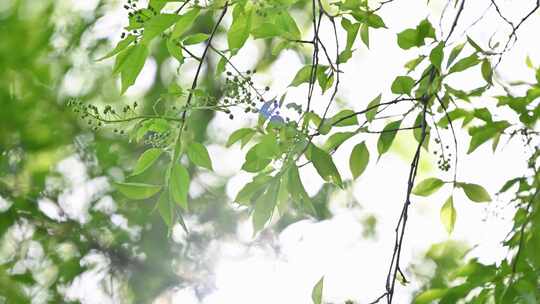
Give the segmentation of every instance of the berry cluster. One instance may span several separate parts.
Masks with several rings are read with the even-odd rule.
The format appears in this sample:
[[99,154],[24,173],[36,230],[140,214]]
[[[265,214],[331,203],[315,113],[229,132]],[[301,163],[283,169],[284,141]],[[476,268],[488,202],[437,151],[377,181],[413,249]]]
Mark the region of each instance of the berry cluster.
[[[254,87],[254,84],[251,77],[257,71],[251,71],[249,70],[245,72],[246,75],[241,74],[235,75],[229,71],[226,72],[226,76],[224,87],[224,93],[223,104],[225,107],[224,112],[229,115],[229,119],[234,119],[234,116],[227,107],[234,105],[241,105],[245,106],[244,112],[247,113],[251,112],[256,114],[258,111],[257,106],[257,102],[262,103],[264,100],[262,93]],[[268,91],[270,87],[265,87],[263,91]]]
[[[137,0],[128,0],[126,4],[122,7],[128,12],[129,19],[140,25],[136,27],[142,27],[145,22],[150,19],[159,13],[150,5],[147,9],[141,9],[137,8]],[[144,29],[133,29],[130,31],[121,33],[121,39],[123,39],[130,35],[134,36],[137,38],[133,43],[137,43],[138,39],[142,36]]]
[[437,152],[439,151],[433,151],[434,155],[439,155],[439,159],[437,163],[439,169],[446,172],[450,170],[451,164],[450,165],[452,153],[445,153],[445,150],[449,149],[449,145],[443,146],[441,143],[441,140],[438,138],[436,138],[435,141],[437,144],[441,144],[441,149],[440,153]]
[[[127,105],[122,108],[120,114],[109,105],[106,105],[101,112],[96,105],[88,104],[84,104],[80,101],[73,99],[68,101],[67,106],[72,108],[73,112],[80,116],[81,119],[86,121],[88,126],[94,131],[96,131],[105,124],[110,123],[116,123],[128,120],[132,117],[136,116],[135,110],[139,107],[136,101],[131,105]],[[120,130],[116,128],[112,130],[115,133],[124,134],[124,130]]]
[[144,139],[144,143],[155,148],[163,148],[167,146],[170,142],[171,138],[171,134],[172,134],[170,130],[168,130],[164,132],[149,132]]

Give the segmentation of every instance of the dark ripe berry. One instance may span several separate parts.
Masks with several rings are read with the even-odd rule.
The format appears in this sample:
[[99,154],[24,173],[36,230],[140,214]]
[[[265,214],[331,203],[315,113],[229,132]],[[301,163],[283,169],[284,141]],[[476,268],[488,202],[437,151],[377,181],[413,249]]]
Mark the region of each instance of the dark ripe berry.
[[267,86],[265,87],[265,91],[269,91],[270,88]]
[[229,119],[232,119],[230,120],[234,119],[234,118],[233,114],[230,114],[229,117]]
[[227,76],[231,76],[233,74],[229,71],[227,71],[226,74]]
[[251,72],[252,71],[248,70],[247,69],[246,74],[250,75],[248,74],[251,74]]

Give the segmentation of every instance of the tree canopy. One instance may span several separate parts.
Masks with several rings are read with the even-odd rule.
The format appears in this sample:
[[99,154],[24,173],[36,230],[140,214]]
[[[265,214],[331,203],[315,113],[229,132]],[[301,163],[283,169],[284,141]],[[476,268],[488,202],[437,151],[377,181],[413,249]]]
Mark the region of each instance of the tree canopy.
[[[104,1],[49,1],[9,0],[0,6],[0,249],[0,303],[40,303],[85,302],[74,289],[90,288],[115,303],[150,303],[175,287],[203,281],[196,295],[202,300],[212,287],[210,248],[215,240],[234,237],[240,222],[249,219],[250,242],[260,244],[301,220],[322,221],[332,218],[333,195],[351,192],[357,182],[371,177],[397,153],[408,164],[399,184],[385,183],[380,189],[400,195],[400,201],[380,202],[395,211],[394,230],[378,230],[378,239],[392,240],[391,250],[379,253],[388,258],[377,296],[367,303],[406,303],[397,290],[414,285],[410,301],[420,303],[536,303],[540,298],[540,232],[539,163],[540,67],[528,56],[519,59],[525,71],[510,80],[504,77],[504,61],[519,47],[527,53],[538,52],[519,45],[523,28],[539,19],[540,0],[512,3],[512,8],[500,1],[418,1],[316,0],[194,0]],[[469,255],[469,246],[453,240],[433,244],[421,259],[435,265],[428,276],[403,260],[413,236],[406,230],[413,218],[410,213],[423,198],[437,204],[439,223],[450,236],[460,222],[457,202],[486,205],[498,200],[511,208],[511,227],[502,242],[507,256],[491,264]],[[490,192],[484,180],[470,179],[462,162],[473,154],[492,160],[510,144],[520,147],[511,165],[523,169]],[[394,69],[399,74],[389,76],[385,66],[369,69],[367,63],[357,60],[376,49],[395,47],[408,59]],[[421,7],[430,15],[410,20],[406,11],[399,16],[409,27],[397,28],[385,12],[400,4],[402,9]],[[349,75],[363,75],[368,78],[383,74],[390,81],[375,95],[366,95],[363,83]],[[325,298],[325,276],[314,283],[305,303],[335,303]],[[376,231],[377,217],[369,216],[363,222],[366,240]],[[471,168],[503,176],[503,165],[493,161],[490,168]],[[230,182],[240,173],[243,179],[232,192]],[[322,186],[312,191],[312,180],[320,179]],[[352,297],[344,303],[365,303]],[[360,210],[359,202],[347,210]],[[483,26],[481,36],[473,29]]]

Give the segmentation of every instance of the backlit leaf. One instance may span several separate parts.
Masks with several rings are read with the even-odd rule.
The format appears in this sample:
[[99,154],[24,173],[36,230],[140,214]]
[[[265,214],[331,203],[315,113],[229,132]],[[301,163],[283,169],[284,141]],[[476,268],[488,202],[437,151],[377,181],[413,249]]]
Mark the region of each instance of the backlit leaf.
[[313,164],[319,174],[324,180],[333,182],[337,185],[341,187],[342,183],[341,177],[332,159],[328,153],[312,144],[309,149],[310,151],[310,157]]
[[186,211],[188,207],[188,196],[190,180],[189,174],[186,168],[185,168],[180,164],[177,163],[172,166],[170,174],[169,183],[169,188],[171,196],[174,202],[180,206]]
[[256,200],[253,213],[253,223],[254,231],[257,232],[263,229],[265,225],[270,219],[276,206],[279,191],[280,181],[278,178],[273,178],[264,194],[263,194]]
[[200,11],[200,8],[196,7],[186,13],[180,16],[180,17],[176,23],[173,32],[171,33],[171,37],[172,39],[176,39],[182,36],[182,34],[186,32],[190,27],[198,15]]
[[397,76],[391,85],[391,89],[392,93],[397,94],[405,94],[410,95],[411,91],[415,84],[415,83],[414,79],[408,76]]
[[311,293],[313,303],[316,304],[322,304],[323,291],[324,283],[324,277],[321,277],[321,278],[315,285],[312,290],[312,295]]
[[365,143],[366,142],[362,142],[354,147],[352,151],[350,156],[349,163],[350,169],[354,179],[358,178],[365,170],[369,162],[369,152]]
[[458,183],[457,186],[463,189],[464,192],[469,199],[475,202],[487,202],[491,201],[491,198],[487,191],[481,186],[476,184],[468,183]]
[[206,148],[203,144],[196,142],[190,142],[186,147],[188,158],[197,166],[205,168],[209,170],[213,170],[212,167],[212,162],[210,158],[209,154]]
[[443,181],[437,178],[427,178],[415,186],[412,192],[414,194],[420,196],[428,196],[434,193],[438,190],[444,185]]
[[372,109],[368,111],[365,114],[367,121],[370,122],[374,119],[377,113],[378,107],[378,106],[380,103],[382,95],[380,94],[372,100],[368,105],[366,109]]
[[442,223],[446,230],[449,234],[453,231],[457,215],[456,211],[453,204],[453,198],[451,195],[443,205],[440,211],[440,218]]
[[138,200],[142,200],[151,197],[156,194],[161,190],[162,186],[158,185],[147,184],[141,183],[134,183],[127,182],[123,183],[115,183],[115,186],[118,191],[127,197],[131,199]]
[[379,158],[385,153],[388,151],[392,144],[397,133],[397,131],[400,127],[401,123],[401,120],[397,121],[391,122],[385,126],[380,136],[379,137],[377,144],[377,149],[379,154]]
[[162,150],[157,148],[151,148],[147,150],[146,150],[139,158],[132,172],[132,175],[137,175],[142,173],[146,170],[158,159],[162,152]]

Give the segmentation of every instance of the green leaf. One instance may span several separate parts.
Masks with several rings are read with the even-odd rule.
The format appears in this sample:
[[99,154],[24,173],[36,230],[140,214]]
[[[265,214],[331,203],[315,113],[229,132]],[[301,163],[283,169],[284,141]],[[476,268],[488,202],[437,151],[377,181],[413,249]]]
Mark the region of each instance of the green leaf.
[[452,49],[448,59],[446,67],[448,68],[460,54],[464,46],[464,44],[458,44]]
[[[306,65],[299,70],[297,71],[295,75],[293,80],[289,86],[297,87],[303,83],[309,82],[311,79],[311,72],[312,66],[310,65]],[[324,71],[329,67],[323,66],[317,66],[317,70],[315,74],[316,77],[320,74],[318,73],[324,73]]]
[[289,176],[288,172],[285,172],[285,173],[281,175],[280,180],[279,191],[277,197],[277,209],[280,216],[282,216],[286,214],[288,207],[289,198],[288,185],[289,184],[288,180]]
[[225,69],[227,62],[227,58],[222,56],[218,62],[215,69],[215,75],[218,76],[222,74],[225,70]]
[[171,34],[171,39],[176,39],[182,36],[190,27],[194,21],[197,17],[200,11],[200,8],[196,7],[181,16],[180,17],[176,23],[173,31]]
[[347,109],[346,109],[339,112],[329,119],[328,125],[329,124],[338,127],[350,126],[357,125],[358,121],[354,111]]
[[397,94],[405,94],[410,95],[411,91],[415,84],[415,83],[414,79],[408,76],[397,76],[391,85],[391,89],[392,93]]
[[347,19],[346,18],[342,18],[341,25],[343,29],[347,32],[347,40],[345,49],[347,50],[351,50],[359,30],[361,24],[359,23],[353,23]]
[[231,146],[238,141],[241,141],[241,147],[245,146],[254,135],[255,134],[255,130],[250,128],[242,128],[237,130],[230,135],[228,140],[226,144],[226,148]]
[[157,205],[158,211],[163,220],[169,229],[172,228],[174,219],[174,210],[169,198],[169,192],[167,191],[163,191],[159,197]]
[[278,15],[273,18],[276,26],[281,29],[281,36],[287,39],[292,40],[296,40],[301,39],[301,33],[294,19],[287,10],[283,10],[278,13]]
[[241,7],[237,5],[234,12],[233,17],[233,21],[227,34],[227,38],[229,49],[235,52],[240,49],[244,45],[248,38],[251,30],[252,16],[251,11],[245,12],[240,12],[240,9],[236,9]]
[[407,29],[401,32],[397,35],[398,45],[403,49],[409,49],[415,47],[424,46],[426,38],[435,38],[435,31],[430,22],[425,18],[415,29]]
[[264,39],[271,38],[279,36],[283,33],[282,29],[278,27],[276,27],[274,23],[266,22],[264,22],[259,25],[251,30],[251,34],[252,34],[254,39]]
[[280,183],[280,179],[275,177],[274,177],[271,182],[264,194],[262,195],[256,200],[252,219],[253,221],[254,233],[256,233],[264,228],[265,224],[269,221],[272,215],[277,203],[277,199],[279,191]]
[[479,57],[475,53],[471,55],[462,59],[457,62],[450,68],[449,73],[449,74],[463,71],[480,63]]
[[310,145],[309,152],[310,156],[310,160],[312,161],[315,168],[321,177],[326,181],[332,182],[341,187],[342,183],[341,177],[332,159],[329,154],[325,151],[319,148],[314,145]]
[[444,53],[443,55],[444,46],[444,42],[440,42],[431,52],[429,57],[431,62],[440,72],[441,68],[441,64],[443,59]]
[[[422,123],[424,119],[424,116],[422,112],[419,112],[415,121],[414,126],[421,126],[413,130],[413,135],[416,141],[419,143],[422,141],[422,132],[423,134],[422,127]],[[423,140],[422,147],[428,151],[429,145],[430,132],[430,128],[428,124],[426,122],[425,129],[425,137]]]
[[398,34],[397,36],[397,40],[399,47],[406,50],[416,46],[419,45],[423,45],[424,43],[423,41],[419,43],[419,39],[417,33],[415,29],[406,29]]
[[192,45],[200,43],[207,40],[209,37],[209,35],[204,33],[197,33],[185,37],[182,42],[183,42],[184,45]]
[[288,171],[288,184],[287,188],[294,202],[304,209],[305,212],[309,213],[314,214],[314,209],[309,196],[306,191],[300,178],[299,172],[297,166],[293,165]]
[[326,73],[327,67],[319,67],[317,70],[317,77],[318,83],[321,88],[323,95],[326,90],[327,90],[332,87],[334,80],[334,75],[330,69],[328,74]]
[[276,137],[272,134],[268,134],[263,136],[260,142],[256,146],[256,153],[258,157],[262,158],[271,159],[280,154],[280,151],[278,143]]
[[289,86],[299,86],[300,84],[309,82],[311,78],[312,65],[307,65],[303,67],[296,73],[296,74],[293,80]]
[[372,100],[368,105],[366,109],[368,109],[374,107],[374,108],[366,112],[365,115],[368,122],[372,122],[377,114],[378,106],[380,103],[382,95],[380,94]]
[[151,148],[147,150],[146,150],[139,158],[132,172],[132,175],[137,175],[142,173],[146,170],[158,159],[162,152],[162,150],[157,148]]
[[345,48],[338,56],[338,63],[343,64],[341,63],[345,63],[351,58],[352,58],[353,53],[352,50],[346,49]]
[[508,180],[501,188],[498,193],[502,193],[508,191],[512,186],[518,182],[520,182],[524,179],[522,178],[513,178],[515,179]]
[[147,184],[141,183],[115,183],[116,189],[121,193],[128,198],[136,200],[142,200],[151,197],[157,193],[161,190],[162,186],[158,185]]
[[478,52],[483,53],[485,53],[485,51],[473,40],[468,36],[467,35],[467,40],[470,45]]
[[198,142],[192,142],[187,145],[187,154],[189,159],[197,166],[205,168],[209,170],[213,170],[212,167],[212,162],[210,158],[209,154],[205,146]]
[[529,68],[534,69],[534,62],[533,64],[532,60],[528,54],[526,57],[526,58],[525,62],[527,67]]
[[136,36],[132,35],[128,35],[125,39],[121,40],[114,49],[101,58],[97,59],[99,61],[109,58],[123,51],[129,46],[136,40]]
[[416,68],[426,57],[425,55],[421,55],[416,58],[409,61],[405,64],[405,68],[407,68],[407,73],[409,73],[415,70]]
[[[121,77],[121,82],[122,86],[121,91],[122,95],[131,85],[133,85],[144,65],[147,57],[149,53],[148,49],[144,44],[139,44],[131,47],[124,52],[121,53],[121,55],[125,54],[125,58],[120,59],[122,62],[117,68],[120,73]],[[117,56],[117,61],[118,59],[122,56]]]
[[262,192],[268,186],[268,182],[273,178],[267,175],[259,175],[250,182],[245,185],[238,193],[234,201],[240,204],[249,205],[252,199],[258,192]]
[[324,283],[324,275],[315,285],[312,290],[312,295],[311,295],[313,303],[316,304],[322,304],[323,291]]
[[260,171],[267,167],[271,162],[271,157],[261,157],[260,154],[264,155],[264,151],[260,152],[258,151],[263,149],[260,143],[251,148],[246,154],[245,161],[242,167],[244,171],[255,173]]
[[382,18],[374,13],[370,11],[366,11],[359,9],[357,9],[352,12],[353,17],[357,20],[373,28],[385,28],[386,26]]
[[180,16],[176,14],[159,14],[154,16],[149,20],[145,22],[144,27],[143,37],[140,43],[146,44],[150,43],[152,39],[161,34],[179,20]]
[[182,52],[182,48],[177,44],[176,40],[170,39],[168,39],[166,43],[167,49],[170,55],[177,59],[180,64],[183,64],[184,60],[184,56]]
[[467,153],[468,154],[472,153],[475,150],[481,145],[489,140],[493,138],[498,134],[506,129],[509,125],[509,123],[505,121],[497,121],[499,122],[487,123],[482,126],[471,128],[469,130],[469,134],[471,135],[471,139]]
[[360,28],[360,35],[361,39],[365,45],[369,48],[369,28],[367,25],[363,24]]
[[353,149],[350,156],[349,163],[350,169],[354,179],[358,178],[366,169],[369,162],[369,151],[364,141],[361,143],[356,145]]
[[488,59],[484,59],[482,62],[481,69],[482,75],[484,79],[488,84],[493,85],[492,80],[493,73],[491,65]]
[[172,166],[170,174],[169,183],[169,187],[171,196],[173,201],[180,206],[186,211],[188,207],[188,196],[190,180],[189,174],[186,168],[181,165],[177,163]]
[[435,303],[435,300],[441,299],[447,292],[450,289],[446,289],[441,288],[437,289],[431,289],[424,291],[417,296],[416,297],[413,302],[413,304],[430,304]]
[[420,196],[428,196],[434,193],[438,190],[444,185],[443,181],[437,178],[427,178],[415,186],[412,192],[414,194]]
[[453,231],[457,215],[456,211],[453,204],[453,198],[454,197],[450,196],[441,208],[440,213],[440,218],[442,223],[446,230],[449,234]]
[[457,186],[463,189],[467,197],[471,200],[475,202],[487,202],[491,201],[491,198],[487,191],[481,186],[476,184],[468,183],[457,183]]
[[398,121],[390,122],[384,127],[383,131],[379,137],[377,144],[377,149],[379,154],[379,158],[385,153],[389,150],[397,133],[397,131],[400,127],[402,121],[400,120]]
[[149,3],[149,7],[152,7],[156,12],[160,12],[163,7],[169,2],[173,2],[173,0],[150,0]]
[[324,150],[329,152],[335,150],[347,140],[356,134],[355,132],[338,132],[331,135],[326,142],[324,148]]

